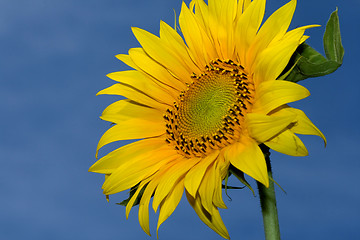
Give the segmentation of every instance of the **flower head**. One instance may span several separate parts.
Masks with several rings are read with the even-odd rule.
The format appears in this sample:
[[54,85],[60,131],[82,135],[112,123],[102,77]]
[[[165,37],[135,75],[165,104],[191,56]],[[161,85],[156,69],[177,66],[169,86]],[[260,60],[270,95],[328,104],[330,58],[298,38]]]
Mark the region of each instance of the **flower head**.
[[223,237],[230,238],[217,209],[226,207],[222,199],[222,183],[230,164],[268,187],[269,181],[264,156],[258,145],[263,144],[278,152],[294,156],[304,156],[308,154],[305,146],[295,133],[317,135],[326,139],[301,110],[291,108],[287,104],[309,96],[309,91],[298,84],[277,79],[285,67],[296,48],[308,38],[304,34],[305,30],[315,25],[288,30],[296,5],[296,0],[292,0],[270,16],[261,27],[265,9],[265,0],[209,0],[208,5],[202,0],[193,0],[188,7],[183,3],[179,19],[182,36],[165,22],[160,22],[160,38],[140,28],[133,28],[133,32],[142,47],[130,49],[128,55],[116,55],[119,59],[135,70],[110,73],[108,77],[119,82],[97,93],[119,95],[128,98],[113,103],[104,110],[101,118],[115,124],[100,139],[97,150],[112,142],[133,139],[138,140],[106,154],[91,167],[90,171],[107,175],[103,188],[105,195],[114,194],[137,186],[126,208],[127,217],[138,196],[142,192],[139,208],[139,222],[145,232],[150,235],[148,213],[150,200],[153,196],[152,206],[155,211],[160,208],[158,227],[173,213],[185,190],[187,199],[202,221]]

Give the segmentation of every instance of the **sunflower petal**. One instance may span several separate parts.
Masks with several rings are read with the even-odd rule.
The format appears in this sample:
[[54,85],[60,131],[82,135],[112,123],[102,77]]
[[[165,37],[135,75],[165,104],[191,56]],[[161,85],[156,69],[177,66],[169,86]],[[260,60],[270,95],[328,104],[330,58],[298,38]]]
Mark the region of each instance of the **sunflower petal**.
[[113,103],[108,106],[103,112],[100,118],[103,120],[108,121],[114,123],[118,123],[125,120],[129,120],[135,118],[140,118],[149,121],[155,122],[159,122],[163,121],[162,112],[157,109],[146,106],[135,102],[128,99],[124,99]]
[[225,154],[225,158],[232,162],[230,163],[240,170],[253,178],[258,181],[262,183],[267,187],[269,186],[269,181],[265,159],[263,154],[261,150],[255,141],[251,139],[243,139],[243,141],[235,143],[227,148]]
[[[247,52],[249,48],[257,33],[262,21],[264,15],[265,9],[265,0],[255,0],[251,2],[251,3],[240,17],[235,27],[235,41],[236,49],[238,53],[240,60],[245,61]],[[246,62],[239,62],[242,64],[246,64]],[[246,7],[244,4],[244,8]]]
[[296,0],[292,0],[272,14],[261,27],[254,40],[247,55],[248,62],[247,63],[247,67],[251,69],[252,64],[254,60],[258,54],[260,52],[268,46],[270,42],[278,40],[282,38],[286,32],[289,26],[293,16],[296,6]]
[[157,171],[163,166],[177,158],[178,156],[173,154],[175,153],[170,150],[160,149],[159,151],[155,152],[145,158],[140,158],[135,161],[129,161],[122,165],[117,168],[103,184],[104,194],[108,195],[123,191],[132,187],[144,179],[145,179]]
[[292,114],[296,114],[296,118],[294,121],[295,124],[291,128],[290,130],[295,133],[299,134],[308,135],[316,135],[322,138],[324,142],[324,143],[326,147],[327,142],[325,137],[322,132],[318,129],[306,115],[304,112],[298,109],[289,107],[290,106],[284,105],[278,110],[270,114],[273,115],[280,116]]
[[210,214],[203,208],[200,197],[194,198],[187,192],[186,193],[186,194],[188,201],[195,211],[201,220],[208,226],[221,236],[226,239],[230,239],[230,238],[225,226],[222,221],[217,208],[214,207],[212,211],[213,214]]
[[262,114],[254,113],[248,113],[246,116],[246,123],[248,127],[248,130],[251,136],[256,139],[260,144],[268,140],[278,134],[290,125],[294,121],[296,114],[289,115],[283,116],[270,116]]
[[165,133],[165,129],[162,125],[157,122],[155,122],[139,119],[133,119],[122,121],[121,124],[118,124],[112,127],[105,132],[99,141],[96,152],[98,152],[100,148],[110,143],[122,140],[126,140],[146,138],[159,136]]
[[270,81],[264,82],[260,84],[257,90],[256,96],[256,100],[253,106],[253,112],[260,112],[266,114],[272,110],[284,104],[300,100],[310,95],[310,92],[304,87],[298,84],[292,82],[280,80]]
[[162,203],[160,209],[159,217],[157,227],[157,234],[158,236],[158,231],[161,224],[173,213],[180,201],[182,197],[184,190],[184,181],[183,179],[175,185],[172,190],[167,196]]
[[164,138],[152,138],[150,139],[146,139],[134,142],[121,147],[109,153],[100,159],[94,164],[90,167],[89,171],[92,172],[107,174],[112,172],[121,165],[128,161],[131,161],[136,158],[140,157],[144,157],[144,155],[149,154],[153,151],[157,150],[163,146]]
[[177,160],[175,164],[174,164],[163,174],[162,178],[167,180],[165,180],[160,182],[155,192],[153,200],[153,208],[156,213],[158,207],[164,198],[169,194],[171,190],[174,186],[178,182],[180,178],[183,178],[187,171],[201,160],[200,158],[185,159],[182,157]]
[[213,153],[209,155],[198,163],[198,164],[191,168],[191,169],[186,175],[184,183],[185,187],[189,194],[195,197],[199,186],[208,166],[218,157],[219,153],[219,151],[214,151]]
[[291,131],[287,130],[270,140],[264,143],[266,145],[270,148],[281,153],[293,156],[307,156],[308,152],[305,146],[301,140]]

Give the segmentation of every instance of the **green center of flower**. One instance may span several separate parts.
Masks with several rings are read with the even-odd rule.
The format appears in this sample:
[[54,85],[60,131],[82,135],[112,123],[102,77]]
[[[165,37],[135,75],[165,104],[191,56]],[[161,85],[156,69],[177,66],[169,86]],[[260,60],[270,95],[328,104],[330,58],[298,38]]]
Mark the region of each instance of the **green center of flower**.
[[179,101],[174,103],[174,109],[168,109],[164,117],[166,124],[168,137],[166,142],[175,144],[175,149],[186,156],[205,156],[212,149],[218,149],[230,144],[233,140],[239,136],[244,114],[250,104],[252,89],[242,66],[236,64],[230,60],[226,61],[222,61],[218,59],[207,65],[204,72],[200,76],[195,75],[191,77],[195,80],[190,84],[188,84],[188,88],[179,95]]

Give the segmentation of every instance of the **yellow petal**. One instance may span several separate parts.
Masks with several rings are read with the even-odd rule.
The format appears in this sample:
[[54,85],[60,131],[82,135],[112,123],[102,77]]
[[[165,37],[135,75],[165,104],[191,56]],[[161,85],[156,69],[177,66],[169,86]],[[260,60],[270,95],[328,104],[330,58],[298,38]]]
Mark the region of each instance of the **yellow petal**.
[[144,158],[138,158],[132,161],[128,161],[122,165],[118,167],[104,183],[103,185],[104,193],[108,195],[123,191],[132,187],[144,179],[145,179],[160,169],[161,167],[166,165],[178,157],[177,155],[174,155],[174,151],[168,150],[164,148],[157,151],[153,151],[151,154]]
[[196,66],[191,58],[190,59],[189,51],[182,38],[174,29],[164,22],[162,20],[160,23],[160,38],[166,43],[168,47],[172,49],[174,53],[178,56],[178,58],[182,60],[185,65],[193,72],[197,74],[200,74],[200,69]]
[[266,162],[263,154],[261,150],[255,141],[251,139],[247,139],[243,138],[242,142],[237,142],[231,145],[227,148],[224,156],[227,159],[237,168],[253,178],[258,181],[262,183],[267,187],[269,186],[269,180],[267,170]]
[[134,142],[121,147],[109,153],[100,159],[93,165],[90,167],[89,171],[92,172],[107,174],[112,172],[121,165],[128,161],[132,161],[133,159],[141,157],[142,159],[144,156],[144,154],[149,154],[153,151],[158,149],[163,146],[165,141],[164,138],[153,138],[149,139],[146,139]]
[[235,27],[235,41],[236,49],[239,55],[240,63],[246,66],[246,56],[247,52],[257,33],[263,18],[265,10],[265,0],[255,0],[248,6],[244,12],[240,17]]
[[212,153],[200,161],[198,164],[191,168],[191,169],[186,175],[184,183],[185,187],[189,194],[195,197],[199,186],[202,179],[209,165],[218,157],[219,153],[219,151],[213,151]]
[[158,184],[161,179],[162,178],[158,178],[154,177],[147,186],[140,201],[139,206],[138,216],[140,225],[144,232],[151,236],[150,232],[149,223],[149,203],[153,193]]
[[296,6],[296,0],[293,0],[283,6],[271,15],[261,27],[254,40],[247,55],[247,68],[251,68],[252,64],[254,60],[257,56],[259,52],[260,52],[268,46],[270,42],[278,40],[282,38],[286,32],[289,26],[293,16]]
[[246,124],[251,137],[255,138],[260,144],[268,140],[278,134],[290,125],[294,120],[297,114],[291,114],[284,116],[270,116],[262,114],[254,113],[248,113],[246,116]]
[[140,139],[159,136],[165,133],[165,127],[157,122],[153,122],[145,120],[139,119],[132,119],[128,120],[122,121],[120,125],[118,124],[112,127],[105,132],[99,141],[96,152],[98,152],[100,148],[110,143],[122,140]]
[[179,179],[183,178],[187,171],[201,160],[202,159],[198,158],[185,159],[181,157],[164,173],[162,177],[163,181],[160,182],[155,192],[153,200],[153,208],[156,213],[158,207],[163,199],[168,195],[173,187],[179,180]]
[[129,201],[127,205],[126,206],[126,219],[128,219],[130,212],[134,204],[134,203],[138,196],[140,192],[145,186],[152,178],[148,178],[147,180],[141,182],[138,187],[136,191]]
[[327,142],[325,137],[322,132],[318,129],[306,115],[304,112],[298,109],[292,108],[288,106],[285,105],[278,110],[270,114],[273,115],[280,116],[292,114],[296,114],[296,119],[294,120],[294,124],[291,128],[290,130],[295,133],[299,134],[310,135],[315,135],[320,136],[323,140],[326,147]]
[[203,178],[198,191],[200,197],[202,201],[202,204],[205,210],[211,214],[212,214],[213,206],[213,198],[216,186],[215,177],[215,163],[213,163],[207,170]]
[[270,140],[264,143],[266,145],[270,148],[281,153],[293,156],[304,156],[308,155],[308,152],[305,146],[301,140],[291,131],[287,130]]
[[129,55],[125,54],[119,54],[115,56],[117,58],[124,63],[134,69],[137,69],[136,65],[134,63],[130,57]]
[[184,181],[183,179],[175,185],[170,193],[166,197],[161,205],[160,210],[159,217],[157,225],[157,238],[158,236],[158,231],[161,224],[173,213],[180,201],[182,197],[184,190]]
[[310,92],[304,87],[298,84],[292,82],[279,80],[269,81],[261,83],[258,88],[256,93],[255,102],[253,106],[253,112],[260,112],[266,114],[272,110],[284,104],[300,100],[310,95]]
[[212,214],[209,213],[203,208],[200,197],[194,198],[186,191],[186,195],[189,202],[201,220],[208,226],[221,236],[226,239],[230,239],[229,235],[225,226],[222,221],[219,213],[217,208],[212,209]]
[[179,60],[163,42],[160,38],[144,30],[137,28],[133,27],[132,29],[135,36],[147,54],[152,58],[170,70],[173,74],[179,78],[186,79],[190,80],[190,76],[192,73],[182,62],[180,58]]
[[141,118],[148,121],[156,122],[161,123],[163,120],[163,113],[157,109],[146,106],[135,102],[128,99],[124,99],[111,104],[104,110],[100,119],[114,123],[118,123],[125,120],[130,120],[134,118]]
[[254,81],[258,84],[265,81],[274,80],[277,78],[286,66],[294,52],[299,45],[305,30],[295,31],[290,34],[288,33],[279,41],[272,42],[266,49],[259,53],[254,64],[253,73],[254,71]]
[[199,24],[197,18],[195,18],[193,13],[189,10],[184,2],[183,2],[179,19],[179,24],[184,37],[191,53],[194,58],[195,63],[200,67],[203,67],[211,61],[209,60],[216,59],[217,55],[212,42],[208,35],[204,30]]
[[[218,159],[216,163],[216,168],[214,173],[215,185],[215,189],[213,199],[213,203],[216,207],[221,208],[227,208],[222,198],[222,180],[223,182],[222,174],[222,170],[224,163],[225,162],[219,159]],[[227,163],[226,165],[228,166]]]
[[119,83],[118,83],[109,87],[98,92],[97,95],[103,95],[101,94],[112,95],[120,95],[125,97],[129,99],[147,106],[159,109],[159,110],[166,111],[166,109],[170,106],[163,103],[161,103],[152,98],[141,91],[127,84]]
[[129,70],[127,71],[123,71],[110,73],[106,76],[111,79],[128,85],[139,90],[144,94],[157,101],[163,103],[172,104],[175,100],[174,96],[172,96],[161,86],[157,84],[148,77],[138,71],[134,70]]
[[185,85],[181,80],[181,79],[176,78],[171,74],[169,72],[165,67],[155,61],[147,55],[143,49],[139,48],[129,49],[129,54],[132,60],[136,65],[137,67],[157,81],[161,82],[162,83],[170,88],[172,87],[180,91],[184,89]]

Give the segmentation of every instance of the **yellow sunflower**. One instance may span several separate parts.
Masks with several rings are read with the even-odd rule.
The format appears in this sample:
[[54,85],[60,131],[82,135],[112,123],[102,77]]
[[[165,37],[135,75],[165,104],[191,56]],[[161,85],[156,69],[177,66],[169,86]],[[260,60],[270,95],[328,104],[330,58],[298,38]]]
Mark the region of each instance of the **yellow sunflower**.
[[264,144],[275,151],[294,156],[304,156],[308,154],[307,149],[296,134],[318,135],[326,141],[323,135],[301,110],[291,108],[287,104],[309,96],[309,91],[298,84],[277,79],[286,66],[297,47],[308,38],[303,32],[314,25],[288,30],[296,5],[296,0],[291,1],[272,14],[260,28],[264,14],[266,0],[208,0],[208,5],[202,0],[193,0],[188,6],[183,2],[179,20],[181,34],[164,22],[160,22],[160,37],[138,28],[131,29],[142,47],[130,49],[128,55],[122,54],[115,56],[135,70],[110,73],[108,77],[118,82],[97,94],[121,95],[127,98],[113,103],[104,110],[101,119],[115,124],[100,138],[97,150],[112,142],[133,139],[137,141],[114,150],[97,161],[88,171],[105,174],[106,178],[102,188],[105,195],[111,195],[137,186],[136,191],[126,206],[126,217],[141,192],[139,208],[139,222],[144,231],[150,235],[148,210],[151,197],[154,211],[160,209],[157,229],[173,213],[185,190],[187,199],[202,221],[224,238],[230,238],[219,212],[219,208],[227,208],[222,199],[222,183],[231,165],[265,185],[269,185],[266,162],[258,144]]

